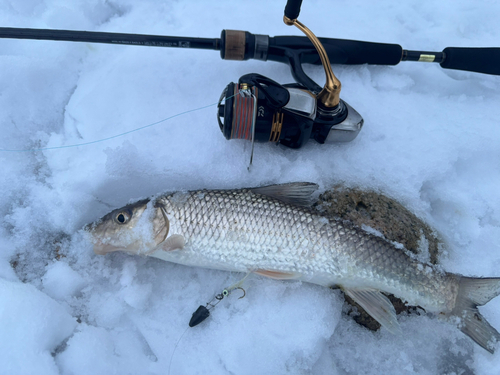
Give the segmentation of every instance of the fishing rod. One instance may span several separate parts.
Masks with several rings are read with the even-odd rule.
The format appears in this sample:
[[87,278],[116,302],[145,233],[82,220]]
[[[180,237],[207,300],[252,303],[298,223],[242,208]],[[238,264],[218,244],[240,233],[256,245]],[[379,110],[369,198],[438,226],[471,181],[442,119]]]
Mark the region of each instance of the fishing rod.
[[[321,62],[312,44],[308,38],[300,36],[281,36],[271,37],[267,35],[253,34],[247,31],[227,30],[222,30],[220,38],[204,38],[123,33],[79,31],[67,30],[19,28],[0,27],[0,38],[63,41],[157,47],[202,49],[220,51],[221,58],[227,60],[246,60],[253,59],[267,61],[287,62],[285,55],[279,52],[285,49],[300,50],[300,62],[319,65]],[[424,62],[431,62],[438,63],[444,68],[496,75],[500,75],[500,48],[470,48],[448,47],[441,52],[417,51],[403,49],[400,45],[383,43],[330,38],[318,38],[324,47],[332,64],[340,64],[353,65],[357,64],[396,65],[403,61]]]
[[[401,45],[329,38],[318,38],[304,25],[298,21],[302,0],[288,0],[284,13],[285,24],[299,28],[306,36],[270,36],[235,30],[222,30],[221,38],[200,38],[118,33],[0,27],[0,38],[32,39],[161,47],[203,49],[220,51],[221,59],[242,61],[251,59],[275,61],[288,64],[296,83],[282,85],[267,77],[254,73],[243,75],[236,83],[230,82],[223,91],[218,102],[217,117],[220,129],[227,139],[246,139],[252,141],[252,156],[254,142],[274,142],[293,148],[299,148],[311,138],[320,143],[348,142],[356,138],[363,125],[363,117],[340,97],[341,83],[332,72],[331,64],[359,64],[396,65],[402,61],[435,62],[444,68],[496,75],[500,75],[500,48],[470,48],[448,47],[441,52],[415,51],[402,49]],[[325,71],[326,82],[323,88],[305,74],[302,67],[304,63],[322,65]]]

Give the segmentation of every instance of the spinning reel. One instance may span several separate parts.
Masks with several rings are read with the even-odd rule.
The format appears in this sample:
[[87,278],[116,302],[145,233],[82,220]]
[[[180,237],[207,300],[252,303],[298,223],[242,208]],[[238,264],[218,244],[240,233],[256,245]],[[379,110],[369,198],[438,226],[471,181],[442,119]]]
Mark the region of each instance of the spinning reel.
[[[280,53],[287,59],[297,83],[282,85],[264,76],[255,73],[243,75],[236,83],[230,82],[223,91],[218,104],[218,122],[221,130],[226,139],[243,139],[260,142],[275,142],[291,148],[300,148],[311,138],[320,143],[348,142],[356,138],[363,125],[363,120],[359,113],[339,97],[341,84],[333,73],[328,56],[321,42],[308,28],[297,20],[302,0],[289,0],[285,8],[284,22],[288,25],[294,25],[306,35],[315,47],[325,71],[326,82],[323,88],[306,75],[301,66],[301,55],[303,51],[284,46],[272,46],[276,55]],[[226,48],[221,50],[221,57],[227,60],[229,55],[242,60],[248,52],[248,45],[254,45],[254,57],[260,51],[269,50],[267,36],[250,34],[242,31],[224,30],[221,39]],[[253,41],[247,42],[250,38],[254,37]]]

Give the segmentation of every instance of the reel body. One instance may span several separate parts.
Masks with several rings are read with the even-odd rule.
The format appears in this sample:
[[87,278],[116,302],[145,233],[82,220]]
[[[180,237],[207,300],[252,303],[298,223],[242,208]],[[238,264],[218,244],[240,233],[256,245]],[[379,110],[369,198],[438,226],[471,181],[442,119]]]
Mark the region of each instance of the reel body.
[[316,94],[308,90],[299,83],[282,85],[264,76],[252,73],[242,76],[237,83],[230,82],[223,91],[218,104],[218,121],[221,130],[226,139],[243,139],[259,142],[269,142],[278,143],[291,148],[300,148],[311,138],[322,144],[326,143],[347,142],[352,141],[362,128],[363,120],[359,113],[341,99],[336,108],[326,108],[319,103]]

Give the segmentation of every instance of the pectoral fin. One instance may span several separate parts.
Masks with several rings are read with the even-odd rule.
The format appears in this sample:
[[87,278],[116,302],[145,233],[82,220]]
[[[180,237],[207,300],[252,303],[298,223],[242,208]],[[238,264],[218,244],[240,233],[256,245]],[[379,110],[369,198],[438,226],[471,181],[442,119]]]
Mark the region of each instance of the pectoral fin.
[[259,269],[252,272],[267,277],[279,280],[287,280],[298,279],[301,275],[296,273],[291,272],[287,272],[270,270],[263,269]]
[[178,234],[174,234],[169,237],[160,245],[160,249],[167,251],[182,250],[185,245],[185,240],[183,236]]
[[381,293],[380,291],[372,289],[347,289],[343,288],[344,292],[363,308],[364,310],[390,332],[396,334],[402,332],[396,317],[396,313],[394,307],[388,298]]

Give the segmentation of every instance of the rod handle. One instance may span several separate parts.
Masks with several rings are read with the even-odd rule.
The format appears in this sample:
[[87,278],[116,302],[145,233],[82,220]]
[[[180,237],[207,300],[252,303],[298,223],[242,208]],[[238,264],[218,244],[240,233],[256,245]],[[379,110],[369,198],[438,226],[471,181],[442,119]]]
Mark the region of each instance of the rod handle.
[[326,38],[319,38],[326,50],[330,58],[331,63],[336,64],[366,64],[389,65],[396,65],[401,61],[402,53],[402,46],[395,44],[380,43]]
[[442,68],[475,72],[496,75],[500,75],[500,48],[470,48],[448,47],[443,50],[446,57],[444,61],[440,63]]
[[290,19],[292,20],[297,19],[299,15],[302,2],[302,0],[288,0],[286,6],[285,5],[284,15]]

